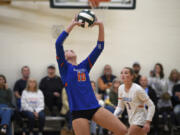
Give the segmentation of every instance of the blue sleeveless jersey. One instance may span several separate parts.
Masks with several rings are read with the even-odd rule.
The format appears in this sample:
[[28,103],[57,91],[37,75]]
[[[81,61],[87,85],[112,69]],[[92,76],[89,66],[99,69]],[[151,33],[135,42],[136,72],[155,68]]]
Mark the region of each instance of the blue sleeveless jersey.
[[67,62],[65,58],[63,46],[63,43],[66,38],[68,35],[69,34],[65,31],[63,31],[58,38],[56,42],[56,47],[57,61],[63,83],[65,86],[68,97],[69,105],[71,113],[73,111],[83,110],[96,109],[94,108],[100,107],[94,93],[90,82],[89,73],[91,69],[98,57],[101,53],[104,48],[104,42],[102,41],[98,41],[96,46],[89,56],[78,65],[73,65]]

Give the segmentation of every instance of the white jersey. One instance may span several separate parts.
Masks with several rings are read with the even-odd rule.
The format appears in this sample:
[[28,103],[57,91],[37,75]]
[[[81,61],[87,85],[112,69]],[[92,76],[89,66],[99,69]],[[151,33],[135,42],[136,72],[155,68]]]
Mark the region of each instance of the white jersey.
[[[125,90],[125,86],[124,84],[119,87],[118,92],[118,105],[114,113],[114,115],[118,116],[119,114],[123,112],[124,108],[125,107],[126,107],[128,114],[129,121],[130,125],[139,125],[143,126],[145,124],[146,120],[151,121],[152,121],[153,116],[155,111],[155,107],[153,103],[150,99],[148,95],[146,94],[144,89],[140,86],[137,84],[133,83],[131,87],[127,93]],[[148,107],[148,112],[145,108],[145,105],[149,106]]]

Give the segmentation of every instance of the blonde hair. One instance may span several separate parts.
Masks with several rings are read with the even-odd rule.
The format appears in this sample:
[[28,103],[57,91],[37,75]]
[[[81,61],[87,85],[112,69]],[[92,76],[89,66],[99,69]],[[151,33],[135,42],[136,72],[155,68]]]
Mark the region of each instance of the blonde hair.
[[30,78],[29,80],[28,78],[26,89],[28,92],[30,89],[30,85],[29,85],[31,81],[35,83],[35,86],[34,91],[37,92],[38,88],[37,81],[34,79]]
[[177,74],[177,80],[174,80],[177,82],[179,79],[180,74],[179,73],[177,69],[173,69],[170,74],[169,76],[169,80],[173,81],[173,75],[174,73]]
[[115,78],[112,82],[112,85],[110,89],[113,90],[114,88],[114,83],[119,82],[121,86],[122,83],[120,79],[119,78]]

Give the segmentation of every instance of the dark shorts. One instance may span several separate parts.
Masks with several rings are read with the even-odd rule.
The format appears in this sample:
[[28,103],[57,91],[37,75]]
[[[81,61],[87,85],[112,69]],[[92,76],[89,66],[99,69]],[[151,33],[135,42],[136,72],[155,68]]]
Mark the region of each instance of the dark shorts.
[[100,107],[97,108],[88,110],[73,111],[71,113],[72,117],[72,121],[79,118],[84,118],[85,119],[92,120],[92,118],[96,112],[97,112]]

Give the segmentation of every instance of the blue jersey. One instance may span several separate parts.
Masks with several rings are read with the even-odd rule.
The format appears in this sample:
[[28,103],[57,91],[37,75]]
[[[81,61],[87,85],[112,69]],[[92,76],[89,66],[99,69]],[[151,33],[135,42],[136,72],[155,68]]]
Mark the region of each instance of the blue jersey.
[[72,111],[85,110],[94,109],[98,107],[100,107],[93,91],[90,80],[89,75],[89,73],[91,69],[98,57],[101,53],[104,47],[104,43],[103,41],[99,41],[98,40],[97,45],[88,57],[79,64],[77,65],[73,65],[67,62],[65,58],[63,46],[63,43],[66,38],[68,35],[69,34],[65,31],[63,31],[56,41],[56,50],[58,66],[60,71],[60,73],[63,83],[65,86],[68,97],[69,105],[71,113]]

